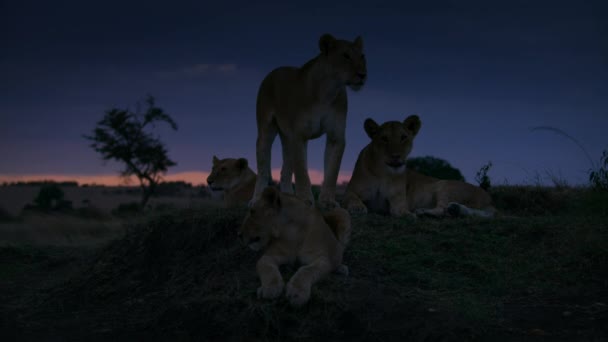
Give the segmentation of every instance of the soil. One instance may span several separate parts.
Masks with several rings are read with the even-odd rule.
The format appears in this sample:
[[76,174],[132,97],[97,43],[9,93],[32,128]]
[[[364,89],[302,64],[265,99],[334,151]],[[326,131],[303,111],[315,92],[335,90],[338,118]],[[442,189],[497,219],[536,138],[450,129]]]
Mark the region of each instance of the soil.
[[[174,341],[239,340],[424,341],[608,341],[608,301],[603,292],[593,291],[564,298],[539,297],[533,294],[506,300],[497,314],[498,319],[480,323],[446,310],[434,301],[406,292],[398,284],[383,281],[386,271],[349,265],[352,274],[346,277],[333,274],[316,285],[310,303],[299,309],[292,309],[285,300],[266,301],[257,299],[255,293],[259,281],[255,272],[255,263],[259,255],[237,244],[235,232],[242,216],[238,213],[184,211],[179,215],[158,216],[146,224],[131,227],[125,236],[98,249],[82,248],[31,249],[0,247],[0,264],[6,265],[0,286],[0,329],[4,341],[102,341],[169,340]],[[293,274],[295,267],[285,267],[282,272],[286,278]]]

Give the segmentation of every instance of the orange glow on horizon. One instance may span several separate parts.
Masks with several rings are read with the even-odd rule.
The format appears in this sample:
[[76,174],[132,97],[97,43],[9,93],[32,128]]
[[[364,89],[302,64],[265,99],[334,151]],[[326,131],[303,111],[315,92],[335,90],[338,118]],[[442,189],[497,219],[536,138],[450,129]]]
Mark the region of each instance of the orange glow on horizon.
[[[60,182],[75,181],[80,185],[86,184],[91,185],[118,186],[137,186],[138,184],[135,178],[127,180],[114,174],[89,175],[69,174],[26,174],[22,175],[10,174],[0,174],[0,183],[42,181],[46,180]],[[183,181],[195,185],[206,185],[206,179],[210,172],[193,171],[187,172],[170,173],[164,176],[164,181]],[[321,184],[323,179],[323,172],[315,169],[310,169],[309,174],[312,184]],[[350,179],[351,172],[340,172],[338,179],[338,184],[346,182]],[[272,176],[275,181],[278,181],[280,177],[280,169],[272,169]]]

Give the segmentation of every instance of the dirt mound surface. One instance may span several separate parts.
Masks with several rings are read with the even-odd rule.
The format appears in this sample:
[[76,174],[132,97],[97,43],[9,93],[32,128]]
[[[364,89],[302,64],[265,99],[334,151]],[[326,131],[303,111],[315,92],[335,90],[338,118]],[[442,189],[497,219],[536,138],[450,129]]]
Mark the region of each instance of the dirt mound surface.
[[[130,227],[125,237],[107,246],[88,261],[78,273],[63,284],[49,290],[36,301],[34,309],[12,320],[11,336],[23,340],[42,338],[49,340],[139,340],[144,338],[156,340],[241,340],[274,339],[389,340],[432,341],[469,339],[475,335],[458,317],[432,308],[401,295],[399,289],[375,280],[373,274],[353,274],[348,277],[332,275],[313,288],[311,302],[301,309],[292,309],[284,298],[273,301],[258,300],[255,295],[259,282],[255,270],[255,264],[260,255],[249,250],[237,242],[236,233],[244,215],[244,210],[207,209],[203,210],[187,210],[155,217],[145,222]],[[288,267],[281,270],[286,279],[294,273],[296,267]]]

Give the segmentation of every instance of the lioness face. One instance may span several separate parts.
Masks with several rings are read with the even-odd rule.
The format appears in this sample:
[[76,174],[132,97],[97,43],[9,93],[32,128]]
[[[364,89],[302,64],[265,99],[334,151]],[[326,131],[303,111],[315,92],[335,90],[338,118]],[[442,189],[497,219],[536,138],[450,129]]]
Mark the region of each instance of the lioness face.
[[280,217],[280,209],[281,205],[278,190],[270,187],[263,191],[262,198],[254,203],[249,210],[238,232],[239,239],[251,249],[257,251],[264,249],[273,239],[279,237]]
[[248,166],[247,160],[243,158],[236,159],[232,158],[220,159],[213,155],[213,166],[210,174],[207,178],[207,183],[210,188],[215,191],[219,191],[232,188],[238,184],[241,173],[247,170]]
[[411,115],[402,122],[392,121],[379,125],[371,118],[366,119],[364,126],[365,131],[372,140],[371,146],[374,152],[373,155],[377,157],[385,166],[388,172],[394,174],[400,174],[406,172],[406,160],[412,149],[414,137],[416,136],[421,126],[421,121],[417,115]]
[[363,52],[363,45],[362,38],[358,37],[352,42],[344,40],[339,40],[328,34],[324,34],[320,39],[319,44],[321,52],[321,58],[329,65],[334,76],[352,89],[356,91],[360,90],[366,80],[367,73],[365,56]]

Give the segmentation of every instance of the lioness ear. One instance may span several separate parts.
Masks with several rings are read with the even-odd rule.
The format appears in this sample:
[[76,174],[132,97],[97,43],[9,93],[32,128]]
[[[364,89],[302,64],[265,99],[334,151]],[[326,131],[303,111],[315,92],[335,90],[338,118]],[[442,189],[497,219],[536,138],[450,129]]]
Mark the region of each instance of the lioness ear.
[[326,33],[321,36],[319,40],[319,47],[321,52],[326,56],[327,56],[329,52],[333,47],[336,40],[331,34]]
[[420,118],[416,115],[411,115],[405,119],[403,123],[406,129],[410,131],[415,135],[418,133],[421,127],[421,122]]
[[379,126],[373,119],[369,118],[367,118],[364,123],[364,129],[368,136],[369,136],[372,140],[378,131],[379,127]]
[[354,41],[353,44],[355,48],[361,51],[363,50],[363,41],[361,37],[362,36],[357,36]]
[[214,155],[212,160],[214,165],[218,163],[219,161],[219,159]]
[[239,170],[244,170],[248,167],[248,163],[247,159],[243,158],[239,158],[236,165]]
[[266,187],[263,192],[262,195],[263,200],[272,207],[275,208],[280,208],[281,203],[280,202],[280,196],[279,192],[276,188],[272,187]]

